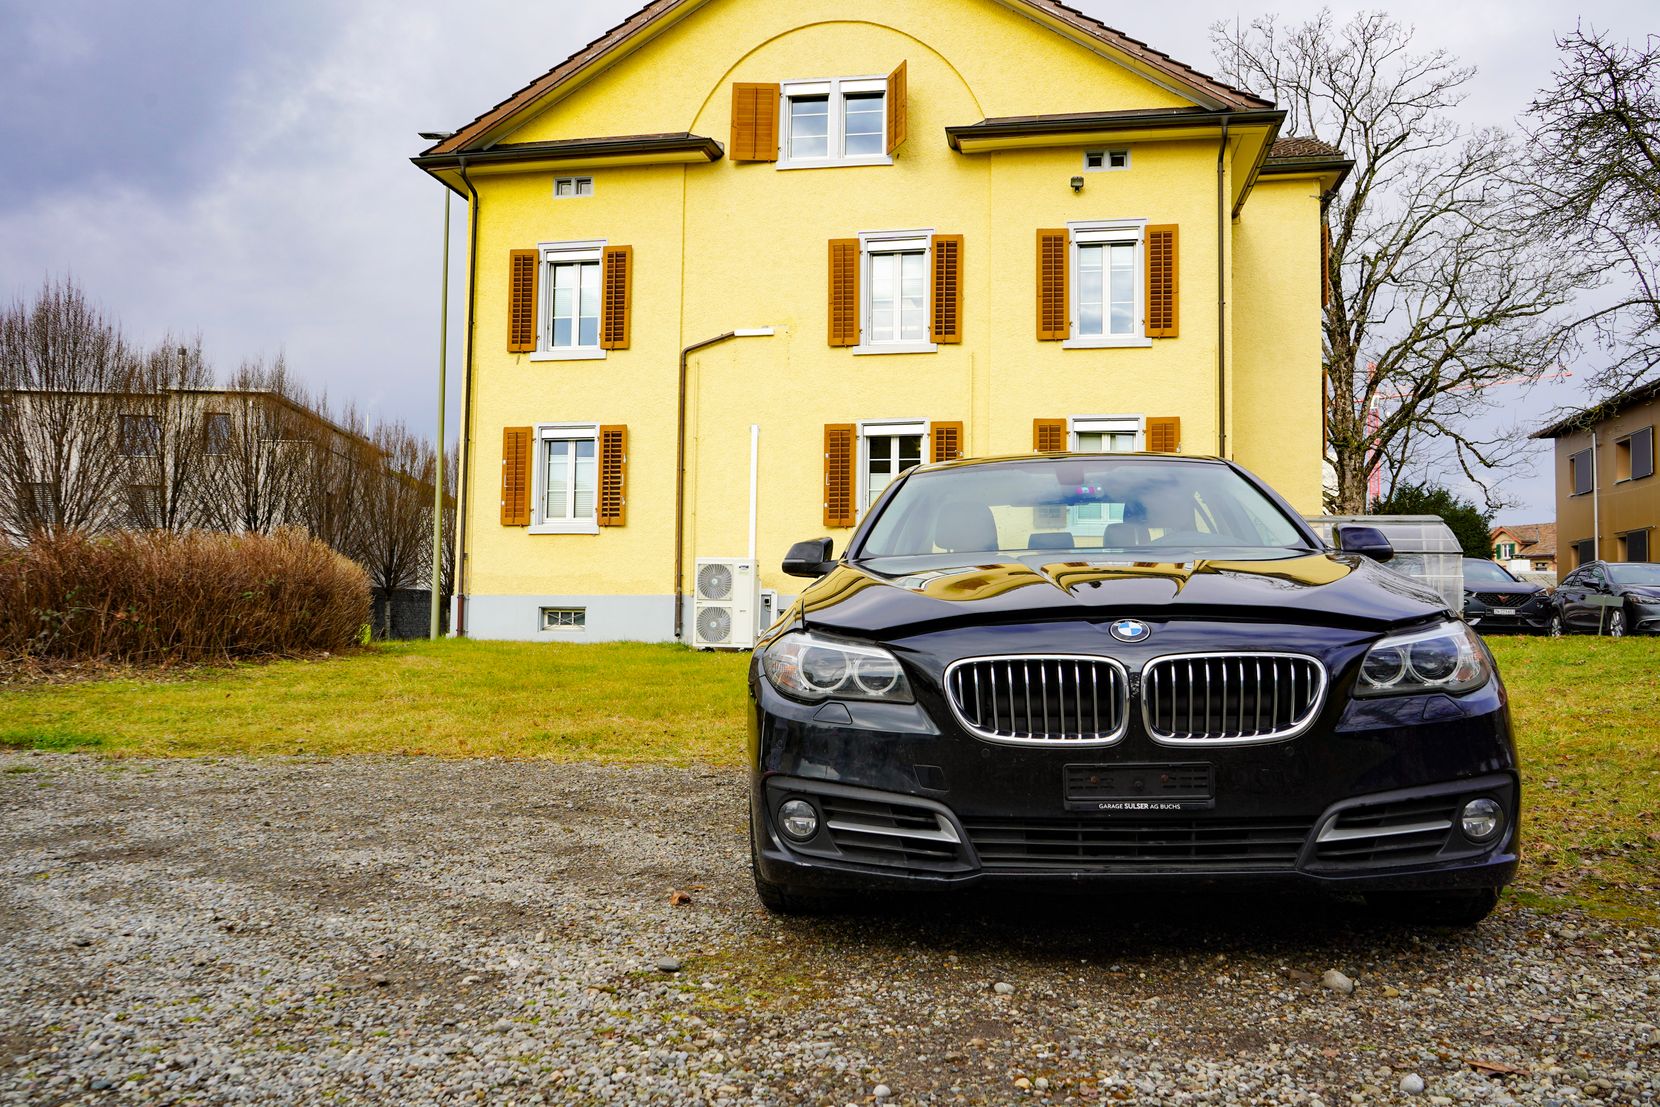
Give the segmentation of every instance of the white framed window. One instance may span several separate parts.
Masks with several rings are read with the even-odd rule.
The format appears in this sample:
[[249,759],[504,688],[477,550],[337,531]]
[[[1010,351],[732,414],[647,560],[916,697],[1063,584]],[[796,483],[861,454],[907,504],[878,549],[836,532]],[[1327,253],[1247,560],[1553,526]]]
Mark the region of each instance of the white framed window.
[[859,458],[858,501],[861,515],[868,509],[899,474],[923,462],[925,445],[928,437],[928,422],[924,420],[865,421],[859,424],[860,447]]
[[586,609],[582,607],[545,607],[540,609],[540,630],[545,631],[584,631],[586,627]]
[[160,419],[155,416],[139,414],[121,414],[120,419],[120,453],[129,457],[156,457],[160,452],[162,432]]
[[590,197],[594,195],[594,179],[590,177],[556,177],[554,185],[554,199],[569,199]]
[[1072,349],[1114,346],[1148,346],[1152,342],[1145,335],[1144,241],[1145,219],[1078,223],[1069,225],[1071,280],[1071,338],[1064,344]]
[[[1145,448],[1145,419],[1136,415],[1109,416],[1073,417],[1069,420],[1071,451],[1083,453],[1120,453],[1135,452]],[[1093,503],[1069,507],[1066,528],[1076,536],[1089,535],[1101,538],[1107,525],[1123,522],[1123,506],[1116,504]]]
[[605,241],[542,244],[539,248],[541,261],[538,348],[530,360],[587,360],[604,359],[607,353],[600,345],[602,261]]
[[534,534],[597,534],[598,424],[545,424],[537,427],[533,479],[534,507],[530,532]]
[[816,168],[851,165],[888,165],[893,163],[887,152],[887,79],[883,77],[859,77],[784,82],[781,88],[780,155],[778,166],[782,169]]
[[1121,171],[1130,169],[1130,150],[1122,148],[1085,151],[1084,157],[1084,168],[1086,172]]
[[933,230],[861,233],[861,340],[853,354],[932,353],[939,348],[931,340],[930,322],[932,283],[930,272]]

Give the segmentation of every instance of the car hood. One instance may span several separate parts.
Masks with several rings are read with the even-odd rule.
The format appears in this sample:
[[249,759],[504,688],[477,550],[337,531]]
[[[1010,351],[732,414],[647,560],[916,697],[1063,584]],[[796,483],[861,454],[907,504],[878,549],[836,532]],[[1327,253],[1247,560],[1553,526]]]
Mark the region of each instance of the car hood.
[[1632,586],[1623,586],[1622,591],[1627,595],[1640,600],[1653,601],[1660,600],[1660,587],[1644,585],[1634,585]]
[[1367,559],[1333,553],[1306,553],[1261,560],[1202,560],[1166,563],[1130,562],[1036,553],[1027,555],[975,554],[964,557],[890,558],[843,564],[803,592],[800,608],[804,622],[815,629],[864,637],[893,636],[975,624],[1134,617],[1153,622],[1169,619],[1224,620],[1380,629],[1417,623],[1451,614],[1438,594]]

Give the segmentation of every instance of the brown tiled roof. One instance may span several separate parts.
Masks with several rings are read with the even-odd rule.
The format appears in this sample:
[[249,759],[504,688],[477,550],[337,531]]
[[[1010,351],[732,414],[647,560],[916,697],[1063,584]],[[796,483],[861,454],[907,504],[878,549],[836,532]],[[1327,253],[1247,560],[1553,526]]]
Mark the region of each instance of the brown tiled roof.
[[1270,160],[1311,158],[1330,159],[1341,159],[1345,157],[1341,150],[1316,138],[1301,136],[1281,137],[1272,143],[1267,156]]
[[1495,539],[1501,532],[1509,534],[1517,540],[1520,545],[1518,557],[1556,557],[1557,528],[1555,523],[1541,523],[1539,524],[1520,524],[1494,527],[1490,533]]
[[[456,132],[426,150],[425,154],[449,153],[467,149],[489,131],[651,27],[655,23],[695,0],[652,0],[646,6]],[[1058,20],[1108,46],[1133,57],[1223,109],[1253,110],[1273,107],[1273,103],[1225,83],[1183,63],[1056,0],[1006,0]]]
[[1660,398],[1660,381],[1654,381],[1612,396],[1593,407],[1574,412],[1531,434],[1530,439],[1552,439],[1584,431],[1631,408]]

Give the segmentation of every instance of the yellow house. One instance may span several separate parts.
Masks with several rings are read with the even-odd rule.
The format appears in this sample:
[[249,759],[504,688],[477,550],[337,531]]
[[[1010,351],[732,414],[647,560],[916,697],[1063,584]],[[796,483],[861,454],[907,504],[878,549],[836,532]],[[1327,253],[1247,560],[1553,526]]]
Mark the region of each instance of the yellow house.
[[865,507],[907,466],[942,458],[1058,450],[1146,450],[1230,456],[1260,474],[1304,512],[1320,510],[1322,445],[1321,315],[1323,202],[1350,167],[1330,146],[1279,135],[1284,113],[1052,0],[658,0],[414,160],[470,202],[470,242],[457,614],[461,632],[487,638],[692,640],[694,573],[704,558],[758,564],[761,589],[794,592],[777,567],[791,542],[829,533],[842,545]]

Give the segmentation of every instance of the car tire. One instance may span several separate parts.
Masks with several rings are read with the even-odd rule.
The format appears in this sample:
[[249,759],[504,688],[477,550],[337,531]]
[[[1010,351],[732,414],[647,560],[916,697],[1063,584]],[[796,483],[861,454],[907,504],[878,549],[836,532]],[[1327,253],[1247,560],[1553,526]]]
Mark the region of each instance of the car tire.
[[1470,891],[1450,892],[1409,892],[1375,893],[1367,896],[1368,905],[1391,921],[1410,926],[1472,928],[1489,916],[1499,902],[1500,888],[1483,888]]
[[1624,609],[1615,609],[1610,612],[1607,632],[1609,637],[1616,638],[1623,638],[1626,633],[1626,623]]
[[1547,630],[1548,636],[1552,638],[1560,638],[1565,636],[1566,632],[1566,628],[1562,618],[1560,612],[1555,612],[1550,617]]

